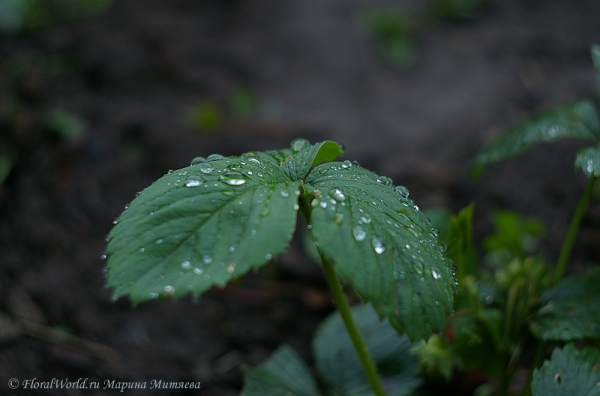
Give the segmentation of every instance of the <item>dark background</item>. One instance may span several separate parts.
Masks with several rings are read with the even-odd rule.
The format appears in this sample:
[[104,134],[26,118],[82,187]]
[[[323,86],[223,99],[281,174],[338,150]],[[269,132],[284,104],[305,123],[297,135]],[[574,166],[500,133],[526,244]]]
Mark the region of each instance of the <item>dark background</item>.
[[[468,179],[468,168],[476,152],[501,130],[542,109],[584,98],[596,101],[595,76],[589,52],[591,43],[600,43],[600,4],[595,0],[493,0],[471,21],[423,23],[416,36],[416,60],[402,69],[385,62],[377,51],[377,42],[360,22],[360,14],[371,5],[400,6],[417,13],[427,1],[277,0],[117,0],[105,13],[79,16],[30,33],[0,35],[0,154],[12,159],[9,174],[0,187],[0,391],[6,395],[89,394],[84,391],[8,391],[8,379],[114,379],[118,381],[202,381],[201,392],[130,392],[126,394],[236,395],[242,385],[241,364],[260,364],[280,343],[289,343],[311,364],[310,338],[319,322],[333,309],[318,267],[306,258],[297,243],[266,269],[224,289],[212,289],[196,304],[190,298],[162,304],[148,301],[133,309],[126,298],[111,303],[103,272],[104,239],[121,210],[138,192],[169,170],[187,166],[194,156],[211,154],[236,155],[246,151],[284,148],[295,137],[336,140],[346,147],[345,157],[407,186],[420,208],[443,206],[455,212],[473,201],[477,203],[476,240],[490,231],[490,211],[501,207],[540,218],[547,228],[545,256],[554,260],[586,178],[571,165],[581,142],[567,141],[534,149],[530,154],[492,168],[480,182]],[[586,217],[575,255],[576,267],[600,258],[600,207],[594,202]],[[73,136],[62,136],[46,121],[50,109],[58,109],[80,117],[86,127]],[[252,99],[240,110],[231,109],[230,102],[239,97]],[[208,120],[194,124],[190,113],[201,108]],[[95,391],[100,396],[117,391]]]

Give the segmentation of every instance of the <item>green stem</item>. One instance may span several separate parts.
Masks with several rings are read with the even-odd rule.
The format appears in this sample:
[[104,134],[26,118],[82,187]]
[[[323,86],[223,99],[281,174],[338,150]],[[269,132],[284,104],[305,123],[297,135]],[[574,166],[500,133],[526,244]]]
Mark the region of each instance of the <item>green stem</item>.
[[561,249],[553,277],[553,283],[556,284],[561,280],[566,270],[567,263],[569,259],[574,246],[575,240],[591,198],[593,192],[593,188],[596,181],[597,177],[591,176],[580,200],[572,219],[566,236]]
[[386,394],[380,380],[376,367],[370,357],[366,344],[359,331],[351,315],[350,309],[335,271],[333,264],[326,259],[320,251],[319,252],[323,265],[324,271],[332,293],[336,305],[355,348],[368,380],[376,396],[386,396]]

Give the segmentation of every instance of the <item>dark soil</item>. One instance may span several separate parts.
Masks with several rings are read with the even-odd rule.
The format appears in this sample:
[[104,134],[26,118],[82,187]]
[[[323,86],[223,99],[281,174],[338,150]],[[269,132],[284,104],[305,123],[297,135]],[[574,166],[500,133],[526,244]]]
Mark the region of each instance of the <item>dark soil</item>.
[[[104,286],[102,253],[113,220],[138,192],[169,170],[187,166],[193,157],[217,152],[224,155],[286,147],[295,136],[315,141],[330,139],[344,143],[347,157],[408,187],[421,208],[444,206],[456,211],[474,200],[477,204],[477,240],[490,230],[490,210],[502,207],[541,218],[548,228],[546,257],[554,259],[586,178],[571,166],[581,142],[569,141],[541,147],[527,155],[495,167],[480,181],[470,181],[467,170],[476,152],[499,131],[544,108],[584,98],[595,99],[594,71],[589,53],[591,43],[600,42],[600,4],[595,0],[494,0],[472,21],[428,25],[418,36],[418,54],[414,64],[402,71],[388,65],[377,55],[376,42],[361,27],[356,16],[369,5],[399,3],[414,10],[420,2],[321,0],[292,1],[120,0],[104,15],[86,16],[33,33],[0,37],[0,154],[16,160],[0,190],[0,393],[10,395],[112,395],[118,390],[8,390],[8,379],[119,381],[202,381],[201,391],[126,391],[133,395],[236,395],[242,387],[242,364],[258,365],[280,344],[289,343],[311,364],[310,339],[318,323],[333,309],[318,267],[309,261],[296,244],[269,267],[223,289],[212,289],[196,303],[189,298],[174,302],[141,304],[133,309],[126,298],[113,302]],[[579,267],[600,259],[600,209],[596,201],[588,213],[574,260]],[[87,123],[85,134],[72,138],[55,134],[44,121],[47,110],[56,108],[80,115]],[[191,107],[204,100],[222,109],[223,118],[214,131],[197,131],[185,121]],[[235,116],[226,109],[233,92],[243,86],[257,97],[248,117]]]

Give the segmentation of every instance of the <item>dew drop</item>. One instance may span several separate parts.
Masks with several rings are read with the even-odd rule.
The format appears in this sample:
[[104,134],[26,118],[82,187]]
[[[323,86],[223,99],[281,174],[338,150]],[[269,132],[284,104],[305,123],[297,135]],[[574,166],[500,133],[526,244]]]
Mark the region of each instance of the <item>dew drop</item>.
[[215,161],[224,159],[225,157],[219,154],[210,154],[206,159],[206,161]]
[[353,232],[353,236],[356,241],[361,241],[365,239],[367,234],[366,235],[366,231],[360,226],[355,226],[352,231]]
[[265,257],[267,260],[271,260],[272,258],[272,254],[268,253],[265,255]]
[[408,198],[409,194],[409,190],[404,186],[403,186],[400,185],[395,187],[395,191],[400,194],[400,196],[404,198]]
[[144,246],[143,248],[142,246],[140,249],[139,247],[139,252],[143,253],[145,250]]
[[292,151],[297,152],[307,147],[310,143],[305,139],[301,138],[296,138],[298,139],[294,139],[291,143],[291,147]]
[[261,217],[264,217],[268,215],[270,211],[269,209],[270,208],[266,206],[259,212],[261,213],[259,213]]
[[202,181],[202,180],[200,177],[196,176],[191,176],[187,181],[185,184],[186,187],[195,187],[201,185]]
[[233,253],[235,251],[235,247],[234,246],[230,246],[229,248],[229,252]]
[[243,184],[247,181],[243,178],[245,177],[242,173],[233,171],[230,171],[220,176],[220,180],[224,182],[229,185],[236,186],[238,186]]
[[224,189],[226,190],[222,190],[221,193],[227,196],[233,195],[236,192],[232,189]]
[[210,275],[209,274],[205,274],[204,277],[205,280],[210,280]]
[[204,264],[208,264],[212,262],[213,259],[212,258],[210,255],[206,254],[207,255],[204,255],[202,260]]
[[259,165],[261,164],[260,160],[256,159],[258,158],[252,157],[250,157],[246,160],[249,162]]
[[422,274],[424,269],[423,265],[420,261],[416,260],[413,256],[412,268],[419,274]]
[[254,230],[254,229],[250,231],[251,238],[255,238],[257,234],[257,230]]
[[381,254],[386,250],[383,244],[382,238],[378,236],[373,236],[371,241],[374,250],[377,254]]
[[340,202],[344,201],[346,197],[345,196],[343,192],[339,188],[335,188],[329,191],[329,195],[336,201]]
[[319,204],[321,208],[326,208],[328,204],[326,203],[328,202],[323,201],[322,200]]
[[299,204],[297,203],[295,203],[293,207],[295,211],[299,210]]
[[171,296],[174,292],[174,287],[170,285],[166,285],[163,290],[164,292],[165,297],[167,297]]
[[353,164],[352,163],[352,162],[348,160],[344,160],[346,161],[343,161],[341,167],[345,169],[347,169],[351,168]]
[[180,266],[183,269],[189,269],[191,267],[191,263],[187,260],[186,260],[182,262]]
[[456,275],[457,271],[457,267],[454,263],[451,268],[451,273],[453,276]]
[[201,164],[200,167],[200,171],[203,173],[207,174],[211,173],[214,169],[213,165],[205,162],[206,163]]
[[315,208],[317,206],[320,204],[320,201],[316,198],[311,201],[311,207]]
[[286,198],[289,197],[289,192],[286,190],[282,190],[280,193],[282,197]]
[[193,158],[190,164],[191,165],[193,166],[196,165],[207,162],[206,161],[206,158],[202,157],[203,156],[200,156]]
[[384,176],[380,176],[375,180],[380,183],[384,185],[392,185],[393,183],[393,181],[388,177]]
[[336,213],[334,216],[334,221],[337,225],[341,225],[344,219],[344,214],[342,213]]
[[201,275],[204,271],[203,269],[196,267],[193,270],[193,272],[197,275]]
[[114,225],[118,224],[119,222],[119,218],[115,218],[112,223]]
[[307,227],[308,230],[310,230],[314,227],[310,224],[308,224]]
[[106,254],[103,254],[100,256],[101,260],[106,260],[107,256]]
[[163,241],[163,239],[157,239],[155,242],[155,244],[161,244]]
[[150,299],[154,299],[158,298],[158,293],[150,293],[149,296]]
[[227,266],[227,273],[232,274],[235,270],[236,263],[232,263]]
[[437,267],[432,267],[431,272],[432,277],[437,280],[438,278],[439,280],[442,276],[439,268]]
[[361,221],[366,224],[370,223],[371,222],[371,218],[370,217],[365,215],[366,216],[361,216],[360,221]]
[[110,242],[111,238],[110,235],[107,235],[105,238],[105,242]]

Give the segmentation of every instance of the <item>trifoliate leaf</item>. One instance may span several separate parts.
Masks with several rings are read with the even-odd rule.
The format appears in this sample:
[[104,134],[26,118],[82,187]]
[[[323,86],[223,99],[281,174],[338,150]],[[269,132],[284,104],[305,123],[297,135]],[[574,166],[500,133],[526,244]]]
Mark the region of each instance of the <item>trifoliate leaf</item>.
[[590,101],[585,100],[569,105],[559,107],[542,113],[506,131],[488,145],[476,158],[476,166],[491,164],[513,157],[526,151],[539,142],[552,142],[565,137],[581,138],[596,141],[600,140],[600,129],[598,117],[595,107]]
[[586,276],[578,275],[573,275],[564,279],[554,288],[543,294],[539,301],[541,307],[533,319],[531,325],[532,333],[543,340],[567,341],[588,338],[600,338],[600,332],[600,276],[600,272],[595,272]]
[[295,227],[298,196],[303,178],[316,160],[328,160],[342,150],[334,142],[324,142],[313,146],[304,140],[295,140],[290,150],[251,153],[238,157],[225,158],[218,155],[195,158],[194,165],[167,174],[143,191],[122,214],[111,233],[108,248],[108,287],[115,287],[114,296],[129,295],[134,303],[153,298],[180,297],[189,293],[200,294],[214,284],[223,285],[230,280],[266,263],[281,252],[290,241]]
[[320,395],[315,382],[310,373],[308,368],[299,355],[287,345],[283,345],[276,350],[267,361],[256,367],[247,368],[245,385],[240,396],[318,396]]
[[540,369],[534,371],[532,383],[532,392],[533,396],[562,396],[566,395],[575,396],[596,396],[600,395],[600,351],[591,347],[586,347],[579,349],[571,342],[561,349],[555,349],[551,357],[551,361],[545,361],[543,365]]
[[[370,355],[381,377],[382,382],[389,396],[399,396],[408,394],[416,389],[420,385],[420,381],[417,375],[418,367],[415,356],[410,352],[411,344],[406,336],[399,336],[386,320],[381,321],[370,305],[359,305],[351,308],[351,313],[356,324],[367,345]],[[373,392],[365,375],[355,350],[339,313],[337,312],[328,317],[321,325],[313,342],[313,350],[319,372],[327,387],[327,394],[339,396],[371,396]]]
[[577,155],[575,163],[575,166],[580,168],[584,173],[588,177],[600,177],[600,147],[596,146],[597,147],[590,147],[582,149]]
[[408,191],[403,186],[393,187],[392,180],[346,162],[325,164],[315,167],[306,180],[306,184],[312,188],[313,199],[310,203],[312,210],[310,220],[313,236],[325,258],[334,263],[337,273],[351,282],[362,298],[371,302],[381,317],[388,317],[393,327],[414,339],[428,337],[432,331],[441,331],[446,317],[451,312],[454,282],[451,270],[452,262],[444,256],[444,246],[438,241],[437,232],[414,203],[408,197]]

